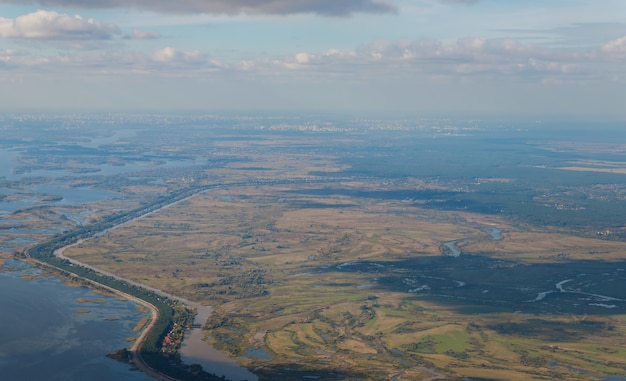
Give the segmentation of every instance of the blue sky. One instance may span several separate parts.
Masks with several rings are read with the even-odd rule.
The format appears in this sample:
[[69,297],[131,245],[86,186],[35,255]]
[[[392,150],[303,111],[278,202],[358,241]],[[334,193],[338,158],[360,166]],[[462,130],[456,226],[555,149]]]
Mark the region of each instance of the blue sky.
[[104,110],[109,109],[176,110],[325,111],[401,113],[448,116],[466,115],[563,116],[626,118],[626,1],[622,0],[173,0],[0,0],[0,108],[5,110],[24,109]]

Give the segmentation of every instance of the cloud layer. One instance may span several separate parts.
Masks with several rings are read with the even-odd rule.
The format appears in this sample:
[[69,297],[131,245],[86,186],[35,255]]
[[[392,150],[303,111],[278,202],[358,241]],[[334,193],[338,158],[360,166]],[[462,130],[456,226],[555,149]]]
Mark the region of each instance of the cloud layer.
[[554,81],[584,81],[602,79],[597,73],[597,65],[612,65],[626,53],[626,37],[610,42],[596,49],[578,49],[550,48],[521,42],[514,39],[495,39],[473,38],[460,39],[454,42],[446,42],[428,39],[409,41],[395,41],[381,40],[370,43],[352,51],[329,50],[323,53],[312,53],[300,52],[284,59],[280,64],[287,69],[296,70],[349,72],[357,70],[399,73],[409,76],[413,73],[421,73],[432,77],[465,78],[477,77],[496,79],[518,79],[531,82]]
[[201,50],[184,50],[169,46],[144,52],[124,50],[117,51],[36,56],[9,50],[0,51],[0,62],[6,67],[21,68],[25,70],[43,68],[65,73],[70,67],[73,74],[136,74],[174,77],[207,78],[219,72],[234,75],[257,76],[262,79],[271,76],[304,76],[308,78],[376,78],[380,75],[389,78],[418,78],[482,81],[516,81],[524,83],[585,83],[601,81],[624,82],[620,63],[626,55],[626,36],[609,42],[594,49],[579,49],[549,48],[525,43],[512,39],[495,39],[469,38],[450,42],[428,39],[408,41],[378,40],[352,50],[329,50],[322,52],[296,52],[281,59],[272,59],[263,56],[251,57],[247,60],[226,60]]
[[158,12],[189,13],[238,14],[242,13],[253,14],[271,14],[282,15],[304,13],[311,13],[326,16],[346,16],[356,13],[393,13],[397,11],[396,6],[389,0],[92,0],[88,1],[82,0],[0,0],[0,4],[17,4],[21,5],[34,4],[45,6],[56,6],[81,9],[133,8]]

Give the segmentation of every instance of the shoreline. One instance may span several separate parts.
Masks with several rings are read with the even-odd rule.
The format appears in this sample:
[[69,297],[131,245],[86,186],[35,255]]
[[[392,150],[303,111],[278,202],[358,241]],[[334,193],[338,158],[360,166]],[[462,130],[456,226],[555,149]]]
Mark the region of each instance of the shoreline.
[[140,350],[147,336],[154,327],[159,316],[158,309],[150,303],[134,296],[84,277],[78,275],[53,266],[49,264],[30,257],[23,259],[17,259],[40,268],[43,268],[54,273],[56,277],[62,279],[62,277],[72,277],[77,278],[89,285],[89,287],[104,289],[116,295],[141,305],[149,309],[151,313],[151,318],[149,323],[145,325],[141,332],[133,344],[130,349],[132,364],[145,374],[158,380],[167,381],[179,381],[179,380],[166,375],[159,372],[150,367],[142,358]]

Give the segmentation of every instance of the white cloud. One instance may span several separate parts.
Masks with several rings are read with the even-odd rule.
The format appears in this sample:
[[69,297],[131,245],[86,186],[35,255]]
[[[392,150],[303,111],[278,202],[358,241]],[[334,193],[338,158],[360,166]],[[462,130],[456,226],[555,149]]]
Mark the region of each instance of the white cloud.
[[603,53],[612,54],[626,54],[626,36],[619,38],[609,42],[604,45],[601,50]]
[[12,66],[12,62],[13,58],[16,54],[15,50],[7,49],[9,50],[1,50],[0,48],[0,68],[6,68]]
[[85,19],[78,15],[71,16],[66,14],[62,14],[52,11],[39,10],[32,13],[17,17],[13,19],[0,17],[0,37],[5,38],[31,39],[50,40],[102,40],[111,38],[114,35],[120,33],[119,28],[113,24],[103,23],[93,19]]
[[134,29],[132,32],[125,35],[124,38],[128,39],[139,40],[145,40],[158,39],[162,37],[160,33],[158,31],[148,32],[140,30]]
[[151,57],[154,62],[173,64],[190,63],[194,64],[206,62],[206,55],[197,50],[189,51],[183,51],[170,47],[167,47],[154,51]]
[[295,55],[295,59],[298,64],[305,64],[309,62],[311,58],[308,53],[299,53]]

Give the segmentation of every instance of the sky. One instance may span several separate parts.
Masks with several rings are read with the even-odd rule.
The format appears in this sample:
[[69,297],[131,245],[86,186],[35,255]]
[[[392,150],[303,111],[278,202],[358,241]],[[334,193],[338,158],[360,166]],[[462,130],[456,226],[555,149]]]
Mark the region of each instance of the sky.
[[626,120],[626,0],[38,0],[0,0],[0,110],[96,110],[294,111],[399,114],[439,116],[476,115],[599,117]]

